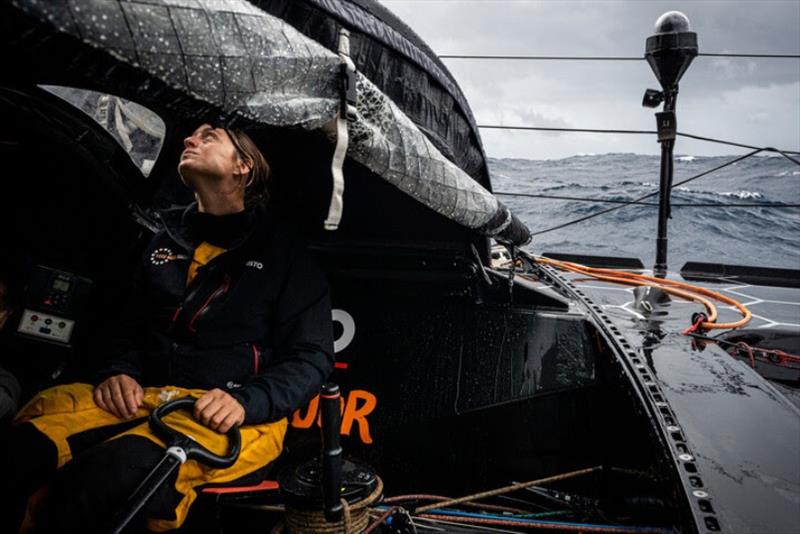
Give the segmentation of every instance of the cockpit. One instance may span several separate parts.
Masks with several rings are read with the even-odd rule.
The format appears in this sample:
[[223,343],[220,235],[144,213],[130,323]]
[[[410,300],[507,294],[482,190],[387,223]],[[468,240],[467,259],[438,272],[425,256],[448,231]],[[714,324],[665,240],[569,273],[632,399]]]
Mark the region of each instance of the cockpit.
[[0,198],[0,277],[7,289],[3,299],[9,315],[2,330],[2,365],[16,373],[23,387],[20,402],[48,384],[83,376],[102,355],[107,333],[113,329],[136,256],[145,238],[146,229],[133,220],[129,207],[148,192],[148,177],[164,141],[164,123],[156,115],[122,99],[89,91],[42,85],[31,90],[3,87],[0,91],[0,107],[6,119],[0,129],[0,154],[6,178]]

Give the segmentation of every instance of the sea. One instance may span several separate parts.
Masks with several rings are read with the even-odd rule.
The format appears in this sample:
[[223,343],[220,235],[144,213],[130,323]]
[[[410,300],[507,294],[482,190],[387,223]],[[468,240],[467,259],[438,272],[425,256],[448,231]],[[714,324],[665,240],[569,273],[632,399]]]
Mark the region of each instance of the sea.
[[[555,230],[549,229],[616,206],[599,200],[632,200],[659,190],[660,156],[625,153],[581,154],[561,159],[536,160],[488,158],[494,193],[536,234],[528,248],[535,253],[558,252],[639,258],[650,269],[655,260],[658,213],[658,195],[645,200],[657,205],[628,205],[602,215]],[[671,190],[672,213],[668,223],[668,269],[677,272],[688,260],[737,265],[800,269],[800,209],[786,206],[800,204],[800,166],[781,155],[751,157]],[[739,156],[711,156],[675,155],[673,184],[734,160]],[[591,201],[524,197],[518,194],[587,198]],[[755,204],[755,207],[730,207],[729,204]],[[711,207],[693,207],[698,204],[715,204]]]

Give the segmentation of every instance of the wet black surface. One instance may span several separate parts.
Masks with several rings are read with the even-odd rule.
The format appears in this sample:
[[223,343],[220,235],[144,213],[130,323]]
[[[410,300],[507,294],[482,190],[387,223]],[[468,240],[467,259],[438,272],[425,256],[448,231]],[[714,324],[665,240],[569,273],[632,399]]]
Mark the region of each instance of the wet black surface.
[[[701,305],[678,300],[663,303],[648,313],[635,305],[633,290],[592,280],[576,284],[602,306],[632,344],[641,345],[648,339],[660,340],[649,350],[641,350],[676,417],[676,424],[684,435],[721,526],[723,532],[750,532],[754,533],[797,532],[800,515],[800,416],[798,391],[766,381],[745,363],[732,357],[718,346],[711,344],[701,351],[693,347],[690,338],[680,334],[690,323],[691,313],[703,310]],[[747,328],[800,329],[800,293],[797,289],[768,288],[738,284],[702,284],[749,305],[755,316]],[[740,318],[737,311],[720,308],[720,321],[731,321]]]

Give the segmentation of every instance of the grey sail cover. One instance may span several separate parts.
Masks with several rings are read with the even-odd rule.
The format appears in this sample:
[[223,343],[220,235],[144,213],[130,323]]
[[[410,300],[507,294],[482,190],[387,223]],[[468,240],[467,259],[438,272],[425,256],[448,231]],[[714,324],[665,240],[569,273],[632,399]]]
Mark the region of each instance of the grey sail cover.
[[[340,105],[341,61],[336,54],[294,29],[287,23],[242,0],[12,0],[13,4],[25,13],[150,74],[171,86],[217,107],[226,114],[243,116],[253,121],[275,127],[321,128],[337,117]],[[446,217],[480,233],[520,245],[529,241],[529,234],[502,203],[458,167],[447,159],[400,109],[368,79],[357,73],[357,116],[349,121],[350,139],[347,155],[413,198]]]

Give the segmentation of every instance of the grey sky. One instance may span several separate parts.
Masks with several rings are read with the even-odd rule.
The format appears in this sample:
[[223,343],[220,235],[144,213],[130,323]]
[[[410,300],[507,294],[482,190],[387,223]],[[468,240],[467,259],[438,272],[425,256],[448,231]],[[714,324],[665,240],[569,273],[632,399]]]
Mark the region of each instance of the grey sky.
[[[697,32],[701,52],[800,54],[800,0],[770,1],[701,0],[693,1],[602,1],[382,0],[383,4],[405,21],[439,54],[518,55],[587,55],[634,56],[643,54],[646,37],[652,34],[655,20],[665,11],[678,10],[689,15],[692,31]],[[460,84],[480,124],[528,125],[588,128],[655,129],[654,111],[640,106],[645,88],[660,88],[647,62],[601,62],[499,61],[446,59],[446,64]],[[800,59],[738,59],[697,57],[682,80],[678,102],[678,126],[681,131],[755,145],[800,150]],[[482,131],[482,137],[489,156],[537,159],[558,158],[580,153],[632,152],[655,155],[659,149],[655,139],[648,136]],[[744,150],[679,138],[675,153],[701,155],[739,154]]]

